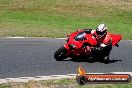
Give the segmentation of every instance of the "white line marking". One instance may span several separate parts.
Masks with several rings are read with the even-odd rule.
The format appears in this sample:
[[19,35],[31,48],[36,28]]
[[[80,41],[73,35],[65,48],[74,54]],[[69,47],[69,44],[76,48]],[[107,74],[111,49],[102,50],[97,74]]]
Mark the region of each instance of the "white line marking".
[[[19,39],[30,38],[38,38],[42,39],[46,39],[49,37],[21,37],[17,36],[19,37],[0,37],[3,38],[15,39]],[[63,40],[68,38],[50,38],[48,38],[50,39],[58,39]]]
[[[69,74],[65,75],[56,75],[46,76],[42,76],[28,77],[22,77],[14,78],[10,78],[0,79],[0,84],[6,83],[17,82],[27,82],[33,80],[34,81],[47,80],[59,79],[66,78],[75,78],[77,74]],[[88,74],[130,74],[128,75],[132,76],[132,72],[111,72],[109,73],[85,73]]]
[[68,38],[66,38],[54,38],[57,39],[63,39],[61,40],[66,39]]
[[30,37],[2,37],[5,38],[13,38],[11,39],[20,38],[32,38]]
[[[19,39],[24,38],[42,38],[40,39],[44,38],[48,38],[52,39],[49,37],[19,37],[21,36],[14,37],[10,37],[6,36],[8,37],[0,37],[3,38],[13,38],[11,39],[15,38],[13,39],[17,38],[15,39],[19,38],[17,39],[21,38]],[[51,38],[54,39],[63,39],[61,40],[66,39],[68,38],[66,38]],[[128,41],[132,41],[132,40],[126,40]]]
[[127,40],[130,41],[132,42],[132,40]]

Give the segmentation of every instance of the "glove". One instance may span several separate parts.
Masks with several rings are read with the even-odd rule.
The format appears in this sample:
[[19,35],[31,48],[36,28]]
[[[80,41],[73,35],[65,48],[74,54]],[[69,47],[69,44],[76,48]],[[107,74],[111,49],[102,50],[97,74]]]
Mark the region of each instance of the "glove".
[[104,48],[100,47],[92,47],[91,50],[94,51],[100,51]]
[[92,29],[84,29],[84,32],[87,34],[91,34]]

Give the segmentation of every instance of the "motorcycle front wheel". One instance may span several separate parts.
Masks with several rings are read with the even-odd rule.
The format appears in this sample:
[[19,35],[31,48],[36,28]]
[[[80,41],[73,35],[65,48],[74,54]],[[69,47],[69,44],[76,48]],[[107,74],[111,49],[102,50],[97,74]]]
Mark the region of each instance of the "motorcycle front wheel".
[[57,61],[60,61],[66,59],[66,48],[63,46],[62,46],[55,52],[54,57]]

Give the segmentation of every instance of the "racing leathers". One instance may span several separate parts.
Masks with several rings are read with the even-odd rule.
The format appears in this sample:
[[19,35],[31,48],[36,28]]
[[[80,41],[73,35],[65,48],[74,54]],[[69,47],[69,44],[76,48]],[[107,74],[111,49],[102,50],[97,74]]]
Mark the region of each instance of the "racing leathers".
[[101,58],[108,59],[109,59],[109,55],[112,48],[112,40],[111,35],[107,32],[104,36],[100,37],[97,35],[96,30],[92,30],[91,33],[96,39],[98,43],[99,44],[95,47],[93,47],[91,48],[92,52],[92,56],[95,56],[95,54]]

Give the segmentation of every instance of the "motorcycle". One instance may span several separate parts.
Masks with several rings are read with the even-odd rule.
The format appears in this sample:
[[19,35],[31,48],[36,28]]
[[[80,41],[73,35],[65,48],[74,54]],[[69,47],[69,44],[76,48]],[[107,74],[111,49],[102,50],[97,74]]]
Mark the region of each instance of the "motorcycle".
[[[95,36],[91,34],[91,30],[89,29],[86,29],[82,30],[78,30],[75,32],[74,32],[67,36],[66,43],[62,46],[55,52],[54,57],[57,61],[60,61],[65,59],[69,57],[75,60],[77,56],[78,57],[85,57],[90,58],[91,56],[91,49],[92,47],[96,47],[98,44],[97,40]],[[110,32],[110,34],[112,38],[112,46],[115,46],[119,47],[118,43],[122,38],[122,36],[118,34],[111,34]]]

